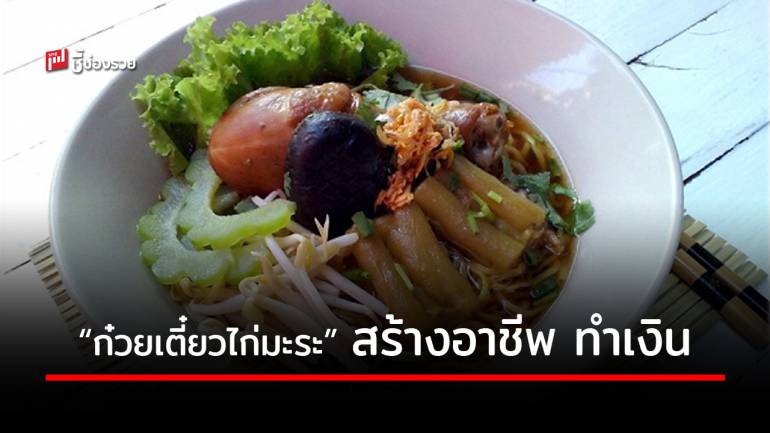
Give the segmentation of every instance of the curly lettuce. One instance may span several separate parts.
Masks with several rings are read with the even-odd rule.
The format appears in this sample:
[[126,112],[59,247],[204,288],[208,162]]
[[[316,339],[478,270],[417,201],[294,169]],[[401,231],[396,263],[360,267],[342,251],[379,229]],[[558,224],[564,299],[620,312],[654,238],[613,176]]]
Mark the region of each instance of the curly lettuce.
[[146,76],[143,82],[137,85],[131,97],[138,104],[141,119],[151,138],[150,147],[159,154],[168,158],[173,173],[179,173],[186,167],[190,156],[196,149],[206,147],[210,129],[232,102],[248,91],[270,85],[299,86],[328,81],[339,81],[354,84],[365,82],[383,87],[392,71],[406,64],[407,57],[399,44],[365,23],[347,24],[341,16],[328,5],[316,0],[299,13],[290,15],[281,23],[264,22],[252,27],[237,21],[220,37],[213,32],[214,17],[199,18],[187,30],[184,42],[192,48],[188,57],[181,61],[172,73]]

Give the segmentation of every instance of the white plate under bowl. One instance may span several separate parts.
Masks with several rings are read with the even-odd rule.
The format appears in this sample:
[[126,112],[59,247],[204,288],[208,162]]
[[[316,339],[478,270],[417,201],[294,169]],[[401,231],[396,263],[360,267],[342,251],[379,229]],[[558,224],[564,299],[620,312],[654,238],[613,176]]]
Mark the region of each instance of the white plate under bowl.
[[[675,147],[665,122],[650,95],[623,62],[593,36],[563,18],[528,2],[497,0],[470,2],[461,0],[391,1],[331,0],[331,4],[349,21],[365,21],[399,41],[409,54],[411,62],[459,77],[496,93],[533,121],[554,143],[580,196],[591,200],[596,210],[596,224],[581,239],[567,287],[538,325],[545,327],[583,327],[595,311],[604,315],[604,325],[626,326],[638,320],[669,270],[680,227],[682,211],[682,180]],[[156,199],[161,185],[168,175],[164,162],[147,147],[148,138],[128,95],[145,74],[170,71],[189,50],[182,42],[183,28],[148,49],[138,60],[138,70],[121,73],[83,114],[63,151],[54,176],[50,220],[55,257],[64,282],[84,313],[98,325],[112,322],[124,332],[147,332],[172,327],[180,310],[140,262],[136,222]],[[260,0],[240,3],[213,13],[218,19],[216,28],[219,32],[238,19],[252,24],[264,20],[278,20],[301,9],[309,0]]]

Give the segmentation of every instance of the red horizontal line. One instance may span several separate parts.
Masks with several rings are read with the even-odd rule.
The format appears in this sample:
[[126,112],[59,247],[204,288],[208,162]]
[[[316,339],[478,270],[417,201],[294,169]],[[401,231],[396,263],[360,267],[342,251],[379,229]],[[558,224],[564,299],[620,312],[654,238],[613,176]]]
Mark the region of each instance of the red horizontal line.
[[724,382],[727,377],[723,374],[45,374],[46,382]]

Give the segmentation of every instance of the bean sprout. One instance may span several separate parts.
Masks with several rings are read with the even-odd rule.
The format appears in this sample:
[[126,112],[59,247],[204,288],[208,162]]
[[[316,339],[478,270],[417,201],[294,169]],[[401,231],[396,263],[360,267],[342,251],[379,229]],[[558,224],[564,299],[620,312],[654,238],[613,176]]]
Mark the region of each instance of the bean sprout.
[[322,267],[320,271],[321,275],[328,281],[356,300],[370,308],[374,312],[383,317],[387,314],[388,308],[385,304],[333,269],[327,265]]

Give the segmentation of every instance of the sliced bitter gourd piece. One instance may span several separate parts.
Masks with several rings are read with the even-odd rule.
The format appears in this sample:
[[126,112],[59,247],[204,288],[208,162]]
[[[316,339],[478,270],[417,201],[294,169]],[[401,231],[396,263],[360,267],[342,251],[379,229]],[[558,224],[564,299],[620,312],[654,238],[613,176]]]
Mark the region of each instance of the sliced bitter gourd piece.
[[215,249],[228,248],[235,245],[252,236],[272,234],[288,224],[295,209],[294,203],[286,200],[276,200],[262,207],[241,214],[229,215],[217,215],[212,209],[212,200],[221,182],[219,178],[211,167],[205,150],[198,150],[192,155],[190,164],[185,173],[185,177],[193,186],[185,201],[185,205],[179,217],[178,224],[197,248],[210,246]]
[[261,244],[250,244],[239,247],[235,247],[231,249],[234,260],[229,270],[226,278],[229,285],[237,286],[239,282],[245,278],[256,275],[261,274],[261,257],[266,254],[265,246],[262,242]]
[[182,180],[172,176],[164,185],[161,191],[162,201],[152,206],[146,215],[140,219],[137,230],[142,240],[141,255],[144,261],[151,269],[156,278],[163,284],[176,284],[186,276],[196,285],[211,285],[224,281],[234,260],[230,250],[190,250],[181,243],[177,236],[177,220],[190,189]]

